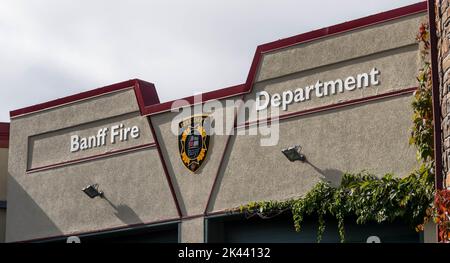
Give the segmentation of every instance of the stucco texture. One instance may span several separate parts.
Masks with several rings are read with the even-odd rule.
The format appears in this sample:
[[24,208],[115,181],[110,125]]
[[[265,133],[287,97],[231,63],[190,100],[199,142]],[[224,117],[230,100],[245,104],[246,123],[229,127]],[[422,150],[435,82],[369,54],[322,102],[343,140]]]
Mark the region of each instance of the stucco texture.
[[[83,232],[105,230],[109,228],[146,223],[164,219],[177,218],[177,213],[162,168],[155,149],[147,149],[81,164],[72,165],[32,174],[21,177],[12,178],[9,183],[11,205],[8,210],[8,218],[12,218],[8,223],[7,241],[12,241],[62,235]],[[90,199],[80,190],[86,186],[98,182],[100,190],[104,191],[105,198]]]
[[[8,169],[7,171],[8,155],[8,149],[6,148],[0,148],[0,201],[6,201],[7,193],[6,184],[7,186],[7,177]],[[4,209],[0,209],[0,243],[4,242],[5,240],[6,226],[6,210]]]
[[265,54],[260,65],[257,82],[328,65],[339,63],[377,53],[410,45],[415,43],[415,39],[420,22],[427,20],[426,15],[422,13],[367,27],[353,30],[340,34],[304,43]]
[[[164,158],[171,178],[174,183],[174,186],[181,209],[184,216],[198,215],[204,212],[213,183],[218,169],[228,136],[224,135],[214,135],[210,137],[209,148],[205,160],[201,168],[197,172],[193,173],[184,166],[180,156],[178,145],[178,135],[171,132],[171,125],[172,121],[179,113],[167,113],[152,117],[151,119],[156,131],[156,135],[161,147]],[[229,109],[231,109],[231,119],[232,121],[234,116],[233,112],[234,108],[231,106],[220,110],[212,111],[211,113],[214,119],[218,122],[230,115]],[[173,121],[178,125],[178,120]]]
[[201,217],[193,219],[185,220],[184,219],[181,223],[181,242],[184,243],[203,243],[204,241],[204,219],[205,218]]
[[[77,164],[73,164],[32,173],[27,173],[27,157],[29,137],[44,133],[52,134],[56,131],[66,130],[83,132],[89,124],[93,127],[115,120],[142,125],[142,143],[153,143],[146,117],[139,117],[136,99],[132,89],[113,93],[34,114],[28,115],[12,120],[11,125],[9,171],[11,175],[8,179],[8,196],[9,204],[7,216],[7,226],[6,241],[10,242],[105,230],[112,228],[177,218],[178,216],[156,147],[146,148]],[[63,142],[60,149],[53,149],[59,154],[48,154],[43,150],[35,152],[34,158],[51,163],[70,159],[71,152]],[[99,198],[91,199],[81,191],[86,185],[98,183],[100,189],[106,194],[104,199]],[[123,142],[125,148],[136,145],[131,141]],[[107,153],[110,149],[102,149]],[[129,118],[121,119],[124,115]],[[66,140],[70,139],[67,133]],[[58,140],[58,136],[52,139]]]
[[[338,184],[343,173],[367,170],[381,176],[386,173],[393,173],[398,176],[406,176],[416,165],[415,150],[408,142],[412,111],[409,105],[411,101],[411,95],[405,96],[343,108],[339,110],[328,111],[285,120],[280,122],[280,140],[276,146],[260,146],[261,135],[247,136],[234,136],[231,141],[231,145],[224,161],[224,168],[220,174],[218,186],[213,196],[213,204],[209,211],[217,211],[237,207],[250,201],[267,200],[282,200],[303,195],[318,182],[322,180]],[[291,162],[282,154],[281,150],[287,147],[298,144],[302,146],[308,162]]]
[[[28,158],[28,163],[27,168],[31,169],[48,165],[75,160],[112,151],[116,151],[150,143],[154,141],[146,118],[141,117],[138,111],[115,117],[76,126],[29,137]],[[77,135],[81,137],[95,136],[100,128],[108,128],[105,145],[85,150],[81,150],[74,152],[70,152],[70,136]],[[122,142],[116,139],[114,144],[110,142],[111,132],[111,126],[123,124],[126,129],[135,126],[139,127],[139,138],[132,138],[128,134],[128,140]]]
[[0,201],[5,201],[7,196],[7,191],[6,191],[8,168],[8,149],[6,148],[0,148]]
[[[327,81],[342,79],[362,73],[369,73],[371,69],[376,67],[381,73],[378,78],[381,84],[363,88],[358,88],[352,91],[346,90],[342,93],[331,94],[317,99],[315,92],[312,92],[312,99],[297,103],[294,102],[288,106],[285,112],[279,106],[280,114],[284,114],[338,103],[382,94],[407,88],[417,87],[417,82],[415,78],[417,73],[419,53],[417,44],[408,46],[393,50],[387,51],[341,63],[301,72],[278,78],[261,82],[255,84],[253,92],[245,97],[248,99],[256,100],[256,93],[263,90],[272,95],[275,93],[281,93],[289,90],[293,91],[297,88],[304,88],[309,85],[314,85],[318,80]],[[254,106],[251,110],[255,110]]]

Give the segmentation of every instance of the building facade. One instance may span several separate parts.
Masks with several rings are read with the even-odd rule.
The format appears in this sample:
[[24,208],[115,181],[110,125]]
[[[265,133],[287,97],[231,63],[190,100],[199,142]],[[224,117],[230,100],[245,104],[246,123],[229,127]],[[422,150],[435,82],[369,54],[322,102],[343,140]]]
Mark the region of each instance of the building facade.
[[8,170],[8,157],[9,135],[9,123],[0,123],[0,243],[5,242],[6,222],[6,210],[7,206],[6,197],[7,195],[6,190]]
[[[229,210],[252,201],[265,200],[285,200],[303,195],[317,183],[324,180],[338,184],[344,173],[367,170],[379,175],[389,173],[405,176],[418,166],[414,148],[408,144],[412,113],[411,102],[417,83],[416,77],[419,67],[419,48],[416,37],[419,26],[428,20],[426,2],[412,5],[258,46],[245,83],[215,91],[177,101],[160,103],[154,84],[134,79],[63,98],[12,111],[10,128],[7,194],[8,206],[6,233],[6,242],[43,241],[63,241],[70,236],[78,236],[83,242],[96,241],[175,242],[315,242],[315,222],[306,220],[303,232],[296,233],[288,216],[280,216],[269,220],[247,219],[241,214],[230,214]],[[347,239],[352,242],[365,242],[369,236],[378,236],[382,242],[426,242],[435,240],[433,226],[420,235],[402,222],[380,225],[347,225]],[[290,162],[282,152],[293,145],[298,145],[308,161]],[[324,242],[335,242],[339,240],[333,221],[324,236]],[[103,194],[97,198],[88,198],[86,186]]]

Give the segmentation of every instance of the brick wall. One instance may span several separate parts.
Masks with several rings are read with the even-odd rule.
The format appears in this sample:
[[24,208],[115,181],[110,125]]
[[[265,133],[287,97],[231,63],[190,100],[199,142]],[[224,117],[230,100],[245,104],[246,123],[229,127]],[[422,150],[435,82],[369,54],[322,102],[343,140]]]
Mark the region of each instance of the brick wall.
[[443,154],[443,173],[446,178],[445,181],[447,187],[450,187],[450,169],[449,171],[450,163],[450,55],[449,48],[450,40],[449,42],[450,34],[450,0],[436,0],[436,24],[438,47],[438,66],[440,82],[440,93],[442,117]]

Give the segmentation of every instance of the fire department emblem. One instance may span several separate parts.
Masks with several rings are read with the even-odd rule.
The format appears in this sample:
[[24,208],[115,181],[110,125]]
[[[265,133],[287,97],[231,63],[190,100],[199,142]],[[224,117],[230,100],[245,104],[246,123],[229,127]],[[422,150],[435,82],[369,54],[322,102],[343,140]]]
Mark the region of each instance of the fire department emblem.
[[181,159],[184,165],[192,172],[196,172],[200,168],[206,157],[208,151],[210,135],[210,128],[211,122],[209,116],[205,115],[195,115],[183,120],[179,124],[179,132],[178,139],[179,151]]

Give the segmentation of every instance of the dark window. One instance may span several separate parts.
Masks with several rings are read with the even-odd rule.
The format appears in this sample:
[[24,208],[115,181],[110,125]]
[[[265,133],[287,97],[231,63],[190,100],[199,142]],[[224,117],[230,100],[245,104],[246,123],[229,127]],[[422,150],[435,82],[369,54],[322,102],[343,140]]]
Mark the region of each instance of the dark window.
[[[248,219],[242,215],[226,216],[211,218],[206,219],[206,237],[208,242],[228,242],[232,243],[263,242],[282,242],[315,243],[317,239],[317,218],[312,217],[306,219],[302,226],[302,232],[295,232],[291,214],[286,213],[270,219],[262,219],[256,216]],[[366,242],[370,236],[377,236],[383,242],[421,242],[421,235],[408,225],[401,222],[397,222],[382,224],[372,223],[361,225],[355,224],[355,219],[347,219],[345,222],[345,242]],[[336,220],[330,219],[326,219],[327,225],[321,242],[325,243],[330,242],[340,242]]]
[[[89,234],[79,235],[81,243],[178,243],[178,223],[167,224],[154,226],[145,226],[101,232]],[[57,239],[49,240],[45,242],[52,242],[65,243],[67,239],[65,238],[59,238]]]

